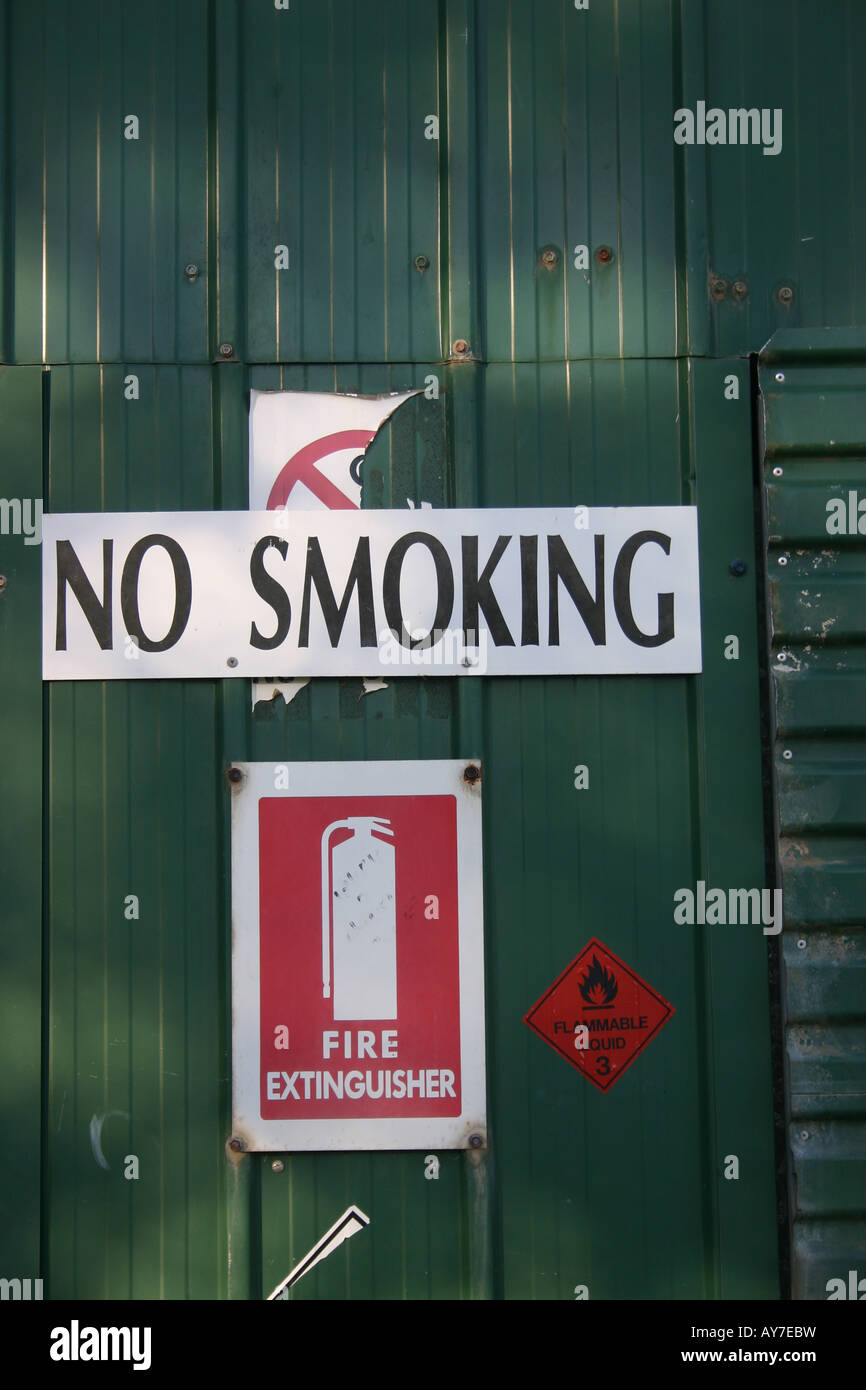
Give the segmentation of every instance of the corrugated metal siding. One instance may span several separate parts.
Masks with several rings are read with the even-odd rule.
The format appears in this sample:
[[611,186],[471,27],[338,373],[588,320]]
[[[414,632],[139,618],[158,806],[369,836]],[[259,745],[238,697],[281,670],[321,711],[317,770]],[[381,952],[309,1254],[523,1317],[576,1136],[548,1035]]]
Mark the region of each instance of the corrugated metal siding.
[[[862,179],[866,118],[855,58],[866,42],[866,12],[851,0],[815,7],[810,0],[689,4],[634,0],[578,12],[567,0],[449,0],[408,7],[395,0],[300,0],[280,12],[267,0],[160,0],[142,9],[86,0],[3,0],[7,103],[2,157],[10,179],[4,219],[2,361],[213,361],[224,342],[246,361],[389,361],[438,359],[458,336],[488,360],[605,356],[729,355],[757,349],[778,326],[856,322],[866,311],[860,253],[866,213]],[[673,110],[698,102],[783,110],[783,151],[673,144]],[[123,138],[127,115],[139,116],[139,140]],[[589,246],[590,269],[575,269],[574,249]],[[288,247],[289,269],[275,269],[275,247]],[[427,116],[440,117],[439,140],[426,138]],[[710,296],[711,277],[726,281],[722,300]],[[605,266],[594,255],[604,245],[615,253]],[[794,290],[789,306],[776,299],[782,285]],[[736,279],[748,286],[741,301],[730,294]]]
[[[380,502],[461,499],[449,458],[485,504],[546,503],[558,494],[617,504],[690,501],[693,470],[703,518],[705,678],[466,682],[395,680],[386,691],[362,698],[360,681],[314,681],[287,708],[280,699],[249,712],[246,682],[60,686],[50,689],[48,801],[50,1043],[47,1112],[47,1275],[52,1296],[170,1297],[266,1294],[350,1200],[374,1216],[371,1231],[297,1287],[296,1298],[565,1297],[587,1282],[594,1297],[776,1296],[777,1286],[765,941],[759,932],[731,928],[714,937],[672,923],[674,889],[695,882],[760,882],[762,870],[754,586],[728,575],[730,553],[752,553],[749,408],[729,412],[718,383],[731,370],[747,388],[744,364],[587,363],[449,368],[439,401],[415,401],[370,451],[369,483]],[[423,1180],[423,1154],[295,1155],[277,1175],[266,1158],[247,1157],[239,1190],[223,1158],[227,1127],[227,828],[220,771],[230,759],[450,757],[472,750],[484,756],[493,1147],[481,1174],[463,1154],[443,1155],[438,1182]],[[376,390],[420,383],[431,366],[257,369],[212,367],[58,367],[51,372],[51,500],[54,509],[237,506],[245,489],[246,385]],[[590,935],[597,933],[677,1006],[676,1017],[612,1096],[597,1096],[522,1026],[523,1013]],[[723,635],[734,628],[742,638],[741,662],[723,661]],[[127,369],[141,376],[141,399],[127,406],[121,388]],[[104,1116],[101,1169],[89,1142],[92,1117]],[[590,792],[574,792],[574,763],[590,765]],[[737,1186],[721,1178],[727,1153],[744,1165]],[[123,1181],[124,1158],[134,1152],[142,1165],[138,1183]],[[124,919],[126,894],[139,895],[140,921]],[[237,1263],[227,1286],[228,1238]],[[729,796],[738,802],[736,826],[728,824]]]
[[[685,148],[686,183],[693,195],[688,202],[690,293],[699,295],[702,257],[706,255],[703,271],[728,281],[728,296],[713,308],[709,351],[723,355],[758,350],[779,327],[863,324],[866,319],[866,288],[862,252],[866,223],[866,189],[861,174],[866,158],[866,95],[859,73],[859,56],[866,46],[866,9],[856,0],[831,0],[817,7],[808,0],[727,0],[723,3],[683,4],[682,105],[694,108],[697,99],[722,108],[782,108],[784,142],[779,156],[763,156],[758,148],[715,148],[709,155],[695,146]],[[736,279],[744,279],[749,293],[738,303],[729,291]],[[783,285],[793,289],[793,302],[786,308],[776,297]],[[692,335],[691,351],[700,351],[698,335]]]
[[[208,6],[205,0],[158,0],[145,6],[125,6],[86,0],[73,6],[62,0],[48,0],[29,6],[4,3],[9,191],[4,266],[8,295],[5,343],[6,361],[51,363],[136,360],[203,361],[212,355],[208,340],[208,276],[210,159]],[[138,116],[139,139],[124,139],[125,118]],[[183,274],[186,263],[198,263],[204,273],[192,284]]]
[[[40,631],[41,623],[40,546],[25,546],[20,537],[1,535],[0,540],[0,571],[6,583],[0,592],[0,703],[4,737],[0,762],[0,791],[4,812],[0,819],[0,884],[2,888],[2,967],[0,971],[0,1050],[4,1079],[0,1094],[0,1113],[10,1141],[3,1158],[0,1186],[0,1224],[3,1262],[9,1266],[9,1277],[36,1278],[41,1274],[40,1242],[43,1214],[41,1204],[43,988],[42,963],[42,796],[43,754]],[[5,498],[33,498],[42,493],[42,371],[38,368],[0,368],[0,432]]]
[[[441,379],[441,398],[405,407],[370,451],[364,505],[699,502],[705,655],[703,678],[466,682],[403,680],[362,699],[359,681],[321,681],[251,713],[246,681],[58,687],[47,690],[43,785],[35,549],[3,536],[2,682],[16,742],[5,763],[22,816],[0,833],[13,870],[5,994],[12,1115],[20,1141],[6,1152],[7,1239],[24,1276],[36,1273],[36,1175],[42,1170],[42,1264],[51,1296],[262,1296],[350,1200],[372,1209],[372,1228],[299,1285],[295,1297],[569,1297],[580,1282],[596,1297],[777,1296],[766,943],[759,930],[675,927],[671,896],[680,885],[763,883],[755,585],[728,565],[753,553],[749,386],[739,353],[757,349],[779,324],[862,320],[863,96],[853,68],[866,17],[854,3],[615,3],[577,12],[568,0],[442,0],[427,7],[357,1],[187,0],[126,9],[97,0],[3,0],[0,356],[7,495],[43,492],[54,510],[245,507],[248,388],[382,391]],[[422,1155],[295,1156],[281,1175],[255,1156],[228,1163],[228,820],[221,771],[231,759],[446,757],[481,752],[485,759],[491,1154],[442,1156],[439,1181],[424,1181]],[[789,970],[790,1042],[802,1216],[794,1236],[813,1290],[823,1251],[844,1262],[862,1235],[849,1159],[862,1118],[856,1002],[864,916],[859,885],[861,726],[851,708],[864,672],[856,556],[841,548],[829,570],[802,497],[825,486],[812,452],[796,463],[802,486],[771,493],[797,555],[774,594],[779,635],[818,680],[776,663],[779,738],[797,735],[796,763],[779,762],[787,899],[807,927]],[[676,1004],[675,1018],[611,1095],[597,1096],[521,1025],[524,1010],[594,932]],[[784,152],[674,146],[673,110],[697,102],[784,108]],[[840,479],[857,476],[861,434],[810,384],[793,449],[834,439]],[[40,961],[38,828],[44,784],[44,970]],[[45,994],[43,1097],[38,1097],[39,986]],[[812,583],[809,555],[833,578],[833,604]],[[833,382],[856,392],[839,336]],[[475,362],[448,364],[455,338],[467,338]],[[45,436],[39,363],[52,365]],[[590,764],[590,791],[575,792],[571,768]],[[740,1180],[721,1179],[727,1153],[740,1155]],[[125,115],[139,115],[140,140],[123,140]],[[728,633],[740,635],[740,661],[721,655]],[[140,400],[123,399],[125,374],[139,376]],[[138,1182],[122,1179],[126,1154],[142,1163]],[[591,248],[587,274],[572,265],[577,244]],[[708,295],[711,275],[729,282],[718,304]],[[139,921],[123,916],[128,893],[140,896]],[[741,384],[738,405],[722,395],[729,374]],[[274,269],[276,245],[289,247],[289,270]],[[425,140],[426,117],[437,113],[440,140]],[[771,421],[789,399],[769,391]],[[102,1168],[90,1139],[101,1118]]]
[[863,619],[864,535],[827,533],[830,499],[866,498],[866,335],[863,331],[787,332],[776,336],[762,354],[760,372],[764,417],[775,710],[780,869],[785,899],[784,949],[794,1233],[794,1297],[826,1298],[829,1278],[847,1278],[866,1245],[866,1029],[863,1022],[866,972],[866,855],[866,668]]

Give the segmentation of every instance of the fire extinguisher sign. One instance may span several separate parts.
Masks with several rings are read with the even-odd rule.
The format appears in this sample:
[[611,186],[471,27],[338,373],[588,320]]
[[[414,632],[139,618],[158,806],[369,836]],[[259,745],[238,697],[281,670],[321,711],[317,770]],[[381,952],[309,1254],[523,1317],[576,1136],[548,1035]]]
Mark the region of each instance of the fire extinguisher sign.
[[232,801],[233,993],[233,1136],[252,1151],[459,1148],[486,1142],[481,854],[481,768],[476,760],[426,762],[234,763],[229,773]]

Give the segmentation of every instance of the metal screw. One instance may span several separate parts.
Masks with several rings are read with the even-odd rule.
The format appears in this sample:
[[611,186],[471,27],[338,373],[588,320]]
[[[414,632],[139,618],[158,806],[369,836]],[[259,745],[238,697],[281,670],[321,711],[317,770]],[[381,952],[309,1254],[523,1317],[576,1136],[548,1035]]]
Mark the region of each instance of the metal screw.
[[466,767],[463,775],[465,781],[471,784],[476,782],[480,778],[481,774],[480,769],[476,766],[471,764]]
[[773,476],[778,477],[783,476],[783,469],[781,466],[777,466],[772,469]]
[[242,1152],[245,1146],[242,1140],[233,1137],[229,1142],[229,1148],[234,1152]]
[[728,285],[726,280],[722,278],[714,278],[711,283],[711,294],[714,300],[719,301],[723,300],[727,293]]
[[271,1164],[271,1168],[274,1173],[282,1173],[285,1168],[284,1162],[280,1159],[274,1159]]
[[232,343],[224,343],[220,344],[219,351],[220,356],[227,358],[232,356],[234,351]]
[[228,780],[233,783],[237,783],[241,781],[243,775],[241,769],[232,766],[227,773]]
[[429,267],[430,263],[429,259],[426,255],[420,254],[415,257],[414,264],[417,270],[422,273]]
[[807,942],[805,938],[800,938],[797,942],[797,949],[805,949],[807,946]]
[[799,1138],[800,1136],[801,1141],[807,1141],[809,1138],[809,1131],[805,1130],[801,1130]]
[[779,653],[777,658],[779,662],[784,663],[787,659],[787,653],[783,651]]
[[777,298],[780,303],[784,305],[789,305],[793,302],[794,296],[794,291],[790,286],[784,285],[777,290]]
[[785,381],[785,374],[782,372],[777,372],[775,375],[776,382],[781,383]]
[[228,658],[226,663],[228,667],[233,668],[237,667],[238,663],[238,659],[233,656]]
[[746,572],[747,567],[745,562],[741,559],[735,559],[730,563],[729,568],[731,574],[738,577],[744,575]]
[[469,351],[469,341],[459,338],[454,341],[452,350],[454,355],[461,356],[466,355]]
[[793,757],[793,753],[791,749],[784,749],[782,755],[784,760],[791,760]]
[[6,588],[8,582],[5,575],[0,575],[0,593]]
[[596,253],[596,259],[602,264],[608,264],[612,262],[614,258],[613,252],[611,248],[607,246],[600,246]]
[[473,1134],[469,1136],[469,1146],[476,1149],[482,1147],[484,1142],[482,1136],[479,1134]]
[[193,281],[198,277],[199,269],[197,265],[193,263],[188,263],[184,269],[184,273],[189,280]]
[[549,268],[553,268],[558,263],[558,252],[554,249],[548,248],[543,251],[541,258],[542,263]]
[[778,563],[783,566],[786,566],[788,562],[788,558],[783,555],[778,557]]
[[741,280],[736,280],[732,285],[731,289],[732,297],[736,300],[742,300],[748,293],[748,288],[747,283]]

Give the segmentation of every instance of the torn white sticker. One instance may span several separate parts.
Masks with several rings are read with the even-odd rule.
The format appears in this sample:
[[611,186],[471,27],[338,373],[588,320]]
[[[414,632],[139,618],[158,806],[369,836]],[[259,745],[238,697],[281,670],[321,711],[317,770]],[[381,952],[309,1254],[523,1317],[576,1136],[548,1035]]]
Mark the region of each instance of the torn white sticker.
[[371,397],[330,393],[252,391],[250,409],[250,460],[249,505],[251,510],[341,510],[361,508],[361,465],[369,444],[386,420],[419,390]]
[[363,694],[365,695],[387,689],[389,683],[379,678],[363,678]]
[[302,689],[309,684],[310,677],[298,679],[291,679],[286,681],[261,679],[252,681],[252,705],[253,709],[261,701],[268,702],[281,695],[287,705],[292,702]]

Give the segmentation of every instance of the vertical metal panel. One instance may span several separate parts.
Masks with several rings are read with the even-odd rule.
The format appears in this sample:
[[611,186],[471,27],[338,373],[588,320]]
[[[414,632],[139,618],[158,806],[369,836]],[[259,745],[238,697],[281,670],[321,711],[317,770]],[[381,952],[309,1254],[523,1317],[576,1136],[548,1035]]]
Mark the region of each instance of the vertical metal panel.
[[[218,689],[208,680],[168,685],[146,681],[58,686],[50,688],[48,797],[50,1041],[46,1124],[48,1264],[51,1297],[215,1297],[225,1286],[225,1244],[217,1214],[224,1202],[223,1147],[225,1136],[225,980],[219,840]],[[160,506],[209,508],[214,502],[211,368],[132,366],[54,369],[51,409],[51,503],[53,510],[152,510]],[[122,388],[127,369],[141,380],[141,399],[127,402]],[[125,1178],[125,1158],[133,1153],[140,1163],[138,1180]],[[124,910],[131,893],[139,900],[137,920]]]
[[[673,5],[607,5],[581,12],[565,0],[530,5],[519,0],[482,0],[478,6],[482,240],[481,253],[485,291],[485,355],[492,359],[541,360],[590,356],[670,356],[676,352],[676,185],[671,96],[675,60]],[[575,269],[575,246],[590,246],[590,269]],[[602,266],[594,254],[603,245],[614,251],[611,262]],[[543,249],[555,250],[558,260],[550,270],[540,260]]]
[[[238,43],[242,84],[237,111],[226,111],[220,130],[220,158],[240,138],[244,175],[242,222],[243,270],[246,295],[246,354],[249,361],[381,361],[439,357],[439,227],[440,141],[425,138],[425,117],[439,113],[437,6],[407,6],[397,0],[371,5],[349,0],[329,0],[278,11],[271,2],[246,5],[239,25],[231,9],[218,9],[217,42],[221,49]],[[275,248],[288,248],[289,268],[275,269]],[[426,256],[430,267],[422,272],[414,265],[417,256]],[[221,219],[221,227],[233,236],[231,218]]]
[[[38,0],[32,5],[11,4],[7,53],[10,93],[11,236],[5,245],[6,269],[15,286],[14,319],[7,352],[17,362],[152,360],[191,361],[207,359],[208,53],[205,0],[158,0],[145,7],[126,7],[85,0],[71,8],[64,0]],[[123,138],[126,116],[139,117],[139,139]],[[191,284],[183,274],[186,263],[198,263],[202,274]]]
[[[724,355],[759,349],[780,326],[862,324],[866,310],[866,293],[859,256],[866,224],[866,193],[860,173],[866,152],[866,98],[858,74],[858,57],[866,44],[866,11],[861,5],[837,0],[817,8],[810,0],[766,0],[758,7],[746,0],[682,8],[686,45],[700,26],[700,45],[692,43],[691,60],[684,62],[682,105],[694,108],[698,98],[720,108],[780,108],[784,115],[782,153],[765,157],[757,146],[687,148],[685,160],[706,170],[706,197],[688,201],[690,241],[707,239],[703,275],[747,282],[748,294],[739,302],[728,293],[719,304],[709,299],[713,351]],[[689,291],[698,296],[706,293],[697,263]],[[779,302],[776,291],[784,285],[793,289],[794,300],[787,306]]]
[[[767,496],[780,870],[785,897],[784,960],[794,1233],[794,1296],[825,1299],[829,1278],[846,1278],[866,1240],[866,1161],[864,1157],[866,1033],[863,1022],[864,976],[866,969],[866,866],[863,847],[866,808],[866,670],[862,597],[864,577],[863,538],[857,526],[856,501],[866,495],[866,332],[793,330],[777,334],[762,354],[760,371],[765,437],[764,471]],[[844,502],[846,517],[842,535],[830,529],[833,497]],[[853,492],[854,531],[847,515]]]
[[[0,793],[5,812],[0,819],[0,856],[3,908],[3,941],[0,968],[0,1053],[3,1059],[2,1114],[9,1142],[4,1146],[0,1171],[0,1229],[2,1233],[3,1277],[33,1279],[43,1276],[41,1256],[42,1104],[42,749],[40,675],[40,548],[16,533],[5,515],[0,543],[0,705],[5,735],[0,769]],[[3,440],[2,499],[32,500],[42,495],[42,371],[37,368],[0,368],[0,432]]]
[[[570,1297],[575,1284],[589,1283],[592,1298],[777,1297],[765,942],[758,927],[703,928],[674,925],[673,893],[681,885],[763,882],[754,590],[726,573],[732,552],[751,554],[749,405],[727,409],[720,383],[731,369],[746,383],[742,364],[713,364],[690,380],[672,363],[582,363],[488,369],[485,382],[484,455],[479,464],[487,503],[547,502],[553,486],[584,502],[663,503],[691,500],[692,465],[700,511],[705,673],[699,681],[626,679],[492,682],[484,693],[488,807],[486,901],[493,925],[491,1026],[495,1158],[501,1197],[502,1285],[506,1297]],[[677,1006],[677,1016],[610,1096],[575,1087],[568,1068],[513,1023],[595,932]],[[723,1180],[724,1154],[739,1153],[743,1171],[737,1185]],[[741,662],[724,661],[722,634],[740,632]],[[590,766],[590,791],[574,792],[574,764]],[[730,795],[737,805],[737,830],[727,821]],[[555,481],[545,464],[562,460]],[[693,459],[690,438],[704,441]]]

